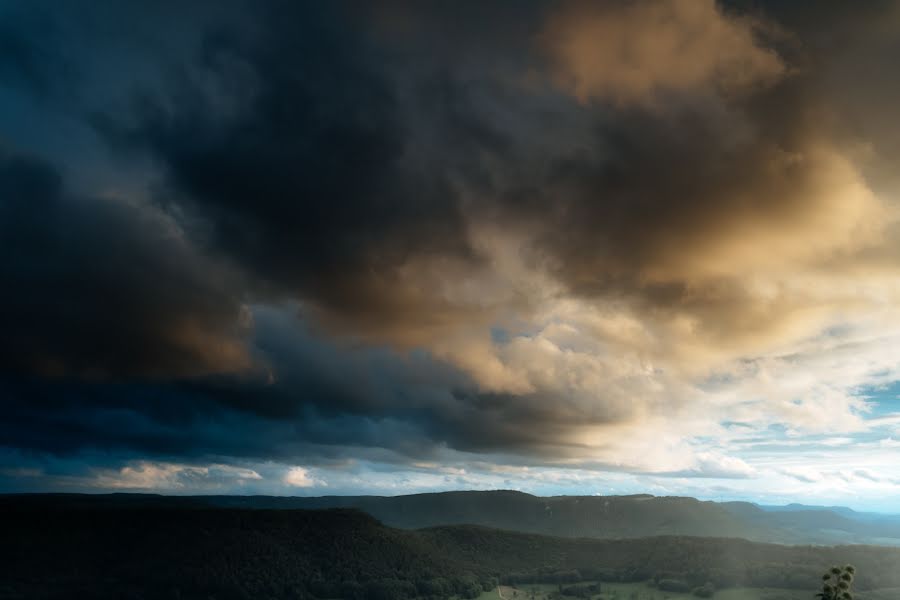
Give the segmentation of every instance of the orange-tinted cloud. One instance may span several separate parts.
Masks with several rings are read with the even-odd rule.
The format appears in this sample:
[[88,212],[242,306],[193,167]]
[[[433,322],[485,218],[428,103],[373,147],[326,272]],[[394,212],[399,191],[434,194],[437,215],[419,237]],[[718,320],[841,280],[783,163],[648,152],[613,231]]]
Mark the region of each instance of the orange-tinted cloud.
[[570,1],[552,14],[539,38],[554,62],[554,78],[559,86],[584,102],[599,100],[621,105],[636,104],[649,105],[665,103],[668,95],[694,94],[699,90],[710,90],[728,94],[737,94],[770,85],[786,73],[787,67],[773,50],[762,45],[757,38],[768,31],[762,22],[745,16],[728,14],[713,0],[643,0],[635,2],[616,1],[606,2]]

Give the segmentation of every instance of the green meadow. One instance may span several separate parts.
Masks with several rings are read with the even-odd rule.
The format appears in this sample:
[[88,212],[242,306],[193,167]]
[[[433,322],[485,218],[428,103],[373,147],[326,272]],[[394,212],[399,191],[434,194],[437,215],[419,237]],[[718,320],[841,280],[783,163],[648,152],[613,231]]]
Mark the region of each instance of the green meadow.
[[[687,592],[662,591],[648,582],[638,583],[600,583],[601,592],[591,596],[589,600],[697,600],[697,596]],[[760,588],[738,587],[718,590],[711,596],[712,600],[813,600],[814,592],[779,588]],[[559,584],[544,583],[515,586],[503,586],[482,594],[477,600],[558,600],[568,598],[559,593]],[[900,588],[887,589],[856,593],[858,600],[895,600],[900,597]]]

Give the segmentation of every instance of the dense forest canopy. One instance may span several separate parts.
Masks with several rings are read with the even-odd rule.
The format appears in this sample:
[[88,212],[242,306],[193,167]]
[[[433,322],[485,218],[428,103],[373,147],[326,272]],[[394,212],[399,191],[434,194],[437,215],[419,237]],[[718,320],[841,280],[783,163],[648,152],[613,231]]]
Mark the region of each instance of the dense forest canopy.
[[0,555],[0,598],[291,598],[361,600],[404,600],[412,598],[474,598],[500,583],[554,582],[565,588],[582,581],[652,581],[664,586],[679,581],[692,588],[710,583],[719,588],[739,585],[766,586],[814,590],[820,588],[822,567],[848,561],[858,566],[857,590],[900,587],[900,549],[865,546],[826,547],[761,544],[737,539],[668,536],[618,540],[576,539],[511,532],[475,526],[444,526],[413,531],[394,529],[359,511],[345,509],[321,510],[214,509],[205,507],[98,506],[36,503],[5,498],[0,521],[5,536]]

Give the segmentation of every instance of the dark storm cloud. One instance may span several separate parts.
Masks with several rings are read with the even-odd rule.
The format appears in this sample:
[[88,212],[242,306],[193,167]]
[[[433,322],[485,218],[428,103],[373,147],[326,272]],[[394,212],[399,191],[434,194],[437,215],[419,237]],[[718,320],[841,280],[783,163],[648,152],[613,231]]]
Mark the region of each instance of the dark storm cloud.
[[[54,23],[41,11],[30,11],[22,7],[3,7],[2,20],[0,20],[0,80],[28,87],[39,93],[49,92],[60,79],[65,77],[67,71],[63,57],[57,44],[51,42],[43,45],[34,43],[33,37],[42,35],[49,29],[54,29]],[[59,34],[58,29],[52,33]]]
[[4,333],[0,356],[4,371],[96,377],[139,375],[177,376],[227,371],[249,365],[241,340],[239,297],[228,287],[230,272],[196,254],[174,223],[158,213],[119,200],[70,196],[59,173],[50,165],[33,158],[5,154],[0,159],[0,277],[4,291],[0,325]]
[[[507,395],[479,393],[462,373],[419,353],[404,357],[382,349],[361,347],[354,350],[323,340],[298,325],[290,312],[265,310],[257,315],[253,344],[256,360],[267,365],[270,372],[253,371],[241,376],[194,377],[171,380],[137,379],[113,381],[6,374],[0,392],[4,415],[0,428],[5,446],[64,456],[96,452],[118,457],[184,458],[198,460],[210,457],[240,456],[260,460],[301,460],[311,462],[352,457],[359,452],[391,462],[429,458],[444,447],[467,452],[516,452],[532,456],[552,456],[568,445],[565,427],[549,398],[514,398]],[[568,426],[585,423],[584,415],[570,415]]]
[[[27,90],[91,129],[113,156],[98,171],[141,173],[140,192],[82,193],[69,183],[79,149],[63,165],[16,155],[17,139],[0,159],[0,306],[3,437],[10,446],[63,454],[97,450],[145,456],[243,456],[270,459],[380,450],[416,458],[446,449],[575,457],[587,438],[569,434],[651,413],[659,406],[641,395],[671,382],[646,384],[644,357],[668,366],[667,344],[603,338],[593,356],[562,343],[547,352],[529,319],[540,302],[565,298],[673,332],[669,345],[714,353],[779,333],[805,301],[751,288],[758,273],[820,265],[837,254],[850,257],[888,218],[841,144],[850,134],[821,97],[820,47],[807,44],[795,12],[691,0],[663,2],[441,3],[124,3],[75,11],[37,2],[0,31],[0,71],[6,92]],[[496,317],[527,324],[498,345],[486,333]],[[637,357],[638,366],[614,364],[610,356]],[[664,403],[679,405],[674,384]]]
[[369,313],[390,320],[409,307],[397,270],[414,254],[451,253],[467,260],[471,254],[462,235],[458,202],[447,173],[439,164],[419,165],[411,147],[408,116],[386,71],[392,58],[368,38],[368,32],[347,7],[274,2],[248,14],[258,34],[224,30],[200,31],[203,41],[197,55],[184,57],[188,67],[174,68],[168,88],[141,91],[132,116],[100,115],[101,128],[122,145],[146,149],[165,165],[172,187],[167,193],[178,197],[186,212],[209,226],[210,246],[233,257],[256,278],[261,289],[313,298],[330,310],[354,314]]
[[[382,351],[339,352],[329,344],[292,330],[293,339],[260,341],[259,347],[282,352],[265,355],[286,378],[274,381],[258,376],[185,379],[171,382],[149,381],[126,383],[7,375],[0,390],[5,413],[1,428],[5,445],[62,455],[95,452],[123,453],[128,456],[179,457],[239,456],[280,460],[302,457],[307,461],[347,456],[350,448],[383,449],[386,456],[429,457],[437,446],[451,441],[456,446],[474,447],[481,435],[468,434],[464,443],[451,437],[471,411],[453,386],[465,384],[459,374],[424,357],[405,361]],[[262,336],[269,334],[263,317]]]
[[[302,330],[292,313],[266,310],[256,316],[253,345],[256,359],[272,371],[253,369],[242,375],[177,377],[177,370],[162,378],[123,378],[127,371],[115,371],[116,379],[4,374],[0,390],[3,418],[0,429],[5,446],[64,456],[93,452],[118,457],[139,456],[200,459],[212,456],[241,456],[267,460],[289,460],[297,456],[312,460],[347,456],[350,448],[383,449],[387,456],[428,456],[440,441],[426,435],[430,422],[439,421],[442,409],[452,412],[456,400],[450,389],[465,382],[461,375],[423,356],[404,359],[379,349],[343,350]],[[160,343],[154,339],[141,338],[142,345]],[[21,318],[20,329],[35,325]],[[100,331],[96,341],[104,344]]]

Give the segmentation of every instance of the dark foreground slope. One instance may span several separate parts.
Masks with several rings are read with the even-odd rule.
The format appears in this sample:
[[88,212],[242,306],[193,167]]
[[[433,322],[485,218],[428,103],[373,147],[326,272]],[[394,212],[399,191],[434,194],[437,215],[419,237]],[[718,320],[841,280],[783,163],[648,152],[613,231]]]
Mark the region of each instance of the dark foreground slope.
[[[323,585],[347,582],[415,581],[442,578],[453,580],[470,575],[469,565],[450,554],[440,553],[428,536],[387,528],[359,511],[292,511],[193,509],[11,509],[7,506],[0,519],[4,538],[0,554],[0,597],[41,598],[45,597],[208,598],[239,598],[356,597],[355,591],[323,589]],[[479,575],[485,576],[487,569],[478,568]]]
[[680,579],[694,586],[713,580],[720,588],[735,585],[791,587],[814,590],[823,567],[838,562],[853,562],[860,570],[859,588],[900,587],[900,550],[874,547],[794,547],[759,544],[741,540],[668,537],[625,540],[563,539],[462,525],[411,531],[388,528],[362,512],[346,510],[307,511],[188,508],[156,508],[36,507],[30,503],[4,503],[0,517],[4,543],[0,547],[0,598],[344,598],[348,600],[405,600],[417,597],[473,597],[499,580],[519,582],[539,581]]

